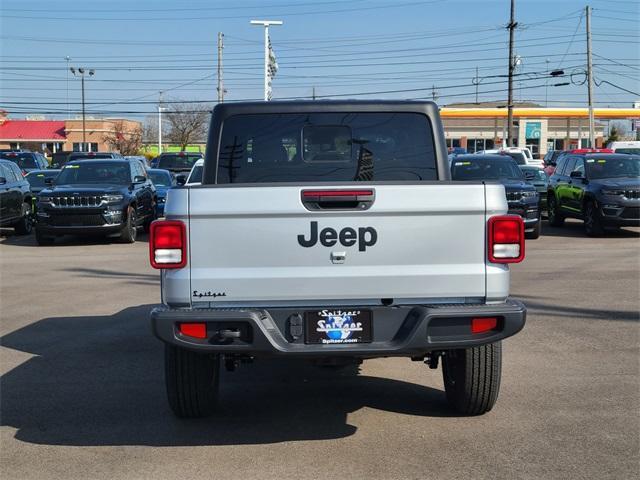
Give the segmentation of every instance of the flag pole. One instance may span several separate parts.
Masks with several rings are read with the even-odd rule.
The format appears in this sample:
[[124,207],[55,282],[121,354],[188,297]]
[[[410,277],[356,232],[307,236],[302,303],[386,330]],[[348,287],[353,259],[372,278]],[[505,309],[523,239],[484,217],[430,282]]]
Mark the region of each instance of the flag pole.
[[270,25],[282,25],[284,21],[266,20],[252,20],[249,22],[253,25],[260,25],[264,27],[264,101],[269,101],[271,96],[270,93],[269,77],[270,77],[269,71],[270,55],[269,40],[269,36],[268,29]]

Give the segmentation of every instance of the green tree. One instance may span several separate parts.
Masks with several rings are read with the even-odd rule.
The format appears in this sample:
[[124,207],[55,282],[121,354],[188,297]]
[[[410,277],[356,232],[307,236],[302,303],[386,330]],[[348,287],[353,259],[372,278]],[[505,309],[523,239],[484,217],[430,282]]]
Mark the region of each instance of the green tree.
[[614,125],[613,124],[609,130],[609,135],[604,145],[608,145],[613,142],[619,141],[620,136],[619,133],[618,128]]

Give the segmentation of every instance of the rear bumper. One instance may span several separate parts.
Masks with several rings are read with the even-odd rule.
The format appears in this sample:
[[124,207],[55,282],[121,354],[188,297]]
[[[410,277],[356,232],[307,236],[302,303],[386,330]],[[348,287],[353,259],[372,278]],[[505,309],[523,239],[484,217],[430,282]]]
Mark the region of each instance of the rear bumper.
[[[391,356],[421,356],[431,351],[466,348],[495,342],[514,335],[524,327],[526,316],[526,307],[518,300],[508,299],[505,303],[488,305],[428,305],[397,307],[363,307],[373,311],[373,341],[369,343],[335,344],[306,344],[303,337],[294,337],[288,319],[309,309],[229,309],[225,310],[207,309],[170,309],[164,306],[151,311],[152,332],[162,341],[180,347],[201,352],[257,356],[329,357],[338,356],[369,358]],[[473,317],[498,317],[498,328],[485,333],[471,334],[470,323]],[[178,329],[179,323],[206,322],[207,339],[198,339],[182,335]],[[232,329],[239,332],[240,338],[222,340],[219,331]]]

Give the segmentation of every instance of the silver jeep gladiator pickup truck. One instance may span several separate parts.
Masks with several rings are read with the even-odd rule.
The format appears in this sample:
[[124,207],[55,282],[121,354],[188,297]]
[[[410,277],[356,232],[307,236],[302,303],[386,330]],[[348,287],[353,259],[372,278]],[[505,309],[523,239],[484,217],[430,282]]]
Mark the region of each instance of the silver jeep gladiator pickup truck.
[[451,182],[444,135],[436,104],[429,102],[365,101],[222,103],[213,111],[201,184],[170,189],[165,208],[166,219],[152,223],[150,242],[151,266],[160,269],[162,306],[151,311],[152,332],[165,343],[165,378],[170,406],[179,417],[200,417],[213,412],[218,395],[221,362],[230,370],[240,362],[272,356],[304,358],[327,363],[396,356],[423,361],[434,369],[442,359],[444,386],[449,403],[461,414],[476,415],[490,411],[497,399],[501,372],[501,340],[523,329],[526,311],[522,303],[509,298],[509,264],[524,259],[524,227],[520,216],[508,215],[504,187],[496,182]]

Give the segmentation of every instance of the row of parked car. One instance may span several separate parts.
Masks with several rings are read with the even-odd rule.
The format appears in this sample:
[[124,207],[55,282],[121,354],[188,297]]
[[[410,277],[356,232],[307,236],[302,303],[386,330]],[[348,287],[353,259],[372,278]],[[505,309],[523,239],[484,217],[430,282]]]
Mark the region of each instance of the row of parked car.
[[125,242],[134,242],[140,226],[147,231],[153,219],[163,216],[167,189],[177,184],[185,183],[193,165],[203,155],[184,152],[163,154],[148,163],[144,157],[124,157],[118,153],[104,152],[76,152],[63,158],[57,157],[55,166],[61,168],[52,168],[44,156],[36,152],[4,151],[0,153],[0,227],[13,227],[18,234],[29,234],[35,229],[37,242],[42,245],[52,244],[56,237],[68,234],[92,234],[115,235]]
[[556,227],[562,226],[566,218],[583,219],[586,233],[591,236],[599,236],[623,226],[640,226],[640,154],[640,146],[624,145],[624,149],[580,149],[550,152],[539,165],[518,157],[523,153],[508,149],[466,155],[454,154],[450,156],[453,180],[476,180],[498,181],[504,184],[510,213],[517,214],[523,217],[528,238],[538,238],[540,234],[541,215],[543,211],[547,212],[550,225]]
[[[46,168],[44,157],[39,154],[12,151],[0,153],[0,226],[11,226],[20,234],[29,234],[35,227],[38,244],[50,244],[59,236],[67,234],[101,234],[118,235],[123,242],[134,242],[139,226],[147,230],[154,219],[163,216],[167,190],[175,185],[201,183],[204,162],[201,154],[184,152],[162,154],[147,164],[145,157],[124,157],[116,153],[77,152],[60,162],[62,169]],[[550,226],[562,226],[566,218],[583,219],[587,235],[597,236],[617,227],[640,225],[640,156],[632,153],[615,153],[610,149],[580,149],[550,153],[543,162],[530,158],[520,149],[501,149],[468,154],[453,154],[449,156],[452,179],[459,181],[497,181],[504,185],[510,213],[523,217],[527,238],[534,239],[540,237],[542,213],[547,212]]]

